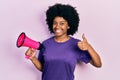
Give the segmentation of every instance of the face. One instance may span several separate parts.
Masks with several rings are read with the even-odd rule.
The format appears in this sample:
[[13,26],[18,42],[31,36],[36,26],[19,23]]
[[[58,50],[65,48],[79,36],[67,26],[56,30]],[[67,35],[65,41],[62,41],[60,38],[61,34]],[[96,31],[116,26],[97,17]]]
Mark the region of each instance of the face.
[[53,27],[54,35],[58,37],[62,36],[66,36],[67,34],[67,30],[69,29],[68,22],[62,17],[55,17],[55,19],[53,21]]

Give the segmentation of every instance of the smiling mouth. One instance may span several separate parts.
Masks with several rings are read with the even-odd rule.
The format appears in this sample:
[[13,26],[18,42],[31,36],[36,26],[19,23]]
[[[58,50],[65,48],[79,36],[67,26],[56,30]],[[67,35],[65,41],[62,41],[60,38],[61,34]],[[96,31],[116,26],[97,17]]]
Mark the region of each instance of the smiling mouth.
[[56,28],[55,33],[59,33],[63,31],[59,29],[57,29]]

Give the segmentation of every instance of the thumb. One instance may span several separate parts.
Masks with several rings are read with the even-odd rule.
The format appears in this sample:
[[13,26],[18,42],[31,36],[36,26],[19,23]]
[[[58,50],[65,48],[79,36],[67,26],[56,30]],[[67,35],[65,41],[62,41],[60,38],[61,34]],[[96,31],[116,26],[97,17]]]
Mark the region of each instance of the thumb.
[[86,40],[85,35],[83,32],[82,39],[85,40]]

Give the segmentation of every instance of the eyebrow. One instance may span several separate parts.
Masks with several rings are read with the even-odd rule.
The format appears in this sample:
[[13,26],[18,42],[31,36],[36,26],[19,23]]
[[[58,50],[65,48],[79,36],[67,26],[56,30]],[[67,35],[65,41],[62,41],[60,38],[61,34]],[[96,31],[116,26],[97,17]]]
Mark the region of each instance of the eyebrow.
[[[59,21],[62,22],[68,22],[64,20],[65,21]],[[57,21],[52,21],[55,22]]]

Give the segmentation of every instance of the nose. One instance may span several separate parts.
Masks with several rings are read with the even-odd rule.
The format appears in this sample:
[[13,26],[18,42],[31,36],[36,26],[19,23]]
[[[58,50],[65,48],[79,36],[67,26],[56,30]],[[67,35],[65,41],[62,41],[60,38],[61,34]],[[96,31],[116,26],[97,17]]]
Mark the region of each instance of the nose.
[[60,28],[60,25],[58,23],[54,25],[54,28]]

